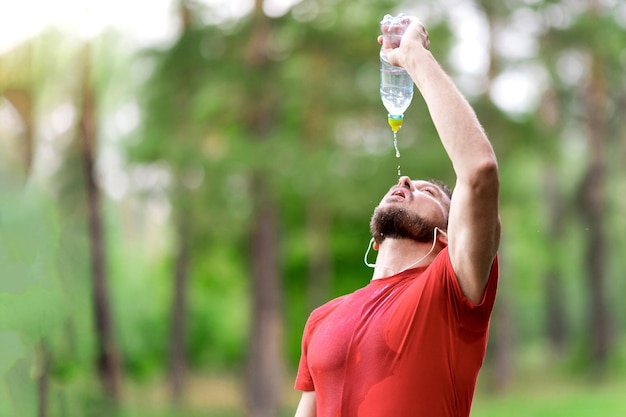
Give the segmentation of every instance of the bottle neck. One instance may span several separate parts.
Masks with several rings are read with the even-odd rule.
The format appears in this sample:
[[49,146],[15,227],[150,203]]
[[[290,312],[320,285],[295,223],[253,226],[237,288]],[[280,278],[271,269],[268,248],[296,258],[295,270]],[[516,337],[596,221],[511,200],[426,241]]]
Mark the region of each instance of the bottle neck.
[[382,48],[381,47],[380,53],[380,57],[381,61],[382,61],[390,65],[391,65],[388,60]]

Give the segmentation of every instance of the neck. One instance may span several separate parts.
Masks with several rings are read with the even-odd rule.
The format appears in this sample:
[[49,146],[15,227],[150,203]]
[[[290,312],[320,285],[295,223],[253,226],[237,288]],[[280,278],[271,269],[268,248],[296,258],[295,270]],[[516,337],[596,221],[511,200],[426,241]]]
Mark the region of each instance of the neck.
[[388,277],[399,273],[405,270],[413,268],[430,265],[442,247],[437,241],[424,243],[418,242],[408,239],[386,239],[380,244],[372,280]]

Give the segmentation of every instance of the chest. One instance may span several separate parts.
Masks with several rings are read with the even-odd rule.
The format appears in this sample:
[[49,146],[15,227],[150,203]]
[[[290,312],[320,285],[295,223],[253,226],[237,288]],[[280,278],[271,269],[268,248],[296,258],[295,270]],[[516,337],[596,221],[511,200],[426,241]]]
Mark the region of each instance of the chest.
[[318,327],[312,336],[309,346],[309,364],[314,372],[329,374],[335,372],[345,372],[346,368],[358,366],[362,363],[372,363],[372,361],[388,361],[398,353],[389,341],[396,327],[405,325],[400,323],[394,323],[394,312],[402,301],[404,290],[404,285],[398,286],[384,286],[366,291],[356,293],[335,309]]

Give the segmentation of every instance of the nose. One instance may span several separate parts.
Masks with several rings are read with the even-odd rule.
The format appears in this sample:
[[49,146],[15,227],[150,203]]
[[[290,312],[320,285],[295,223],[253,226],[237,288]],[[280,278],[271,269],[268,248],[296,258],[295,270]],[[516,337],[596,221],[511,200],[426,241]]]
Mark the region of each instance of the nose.
[[406,188],[410,190],[411,191],[413,191],[414,188],[412,180],[407,176],[402,176],[399,178],[398,185]]

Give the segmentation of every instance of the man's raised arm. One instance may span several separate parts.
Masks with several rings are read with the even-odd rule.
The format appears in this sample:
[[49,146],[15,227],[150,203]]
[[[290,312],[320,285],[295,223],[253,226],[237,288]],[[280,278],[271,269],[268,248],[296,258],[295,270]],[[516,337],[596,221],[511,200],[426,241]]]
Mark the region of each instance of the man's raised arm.
[[448,230],[449,251],[452,264],[463,292],[472,302],[479,303],[482,299],[484,290],[500,240],[500,223],[498,211],[499,179],[497,160],[492,147],[472,108],[430,52],[428,35],[424,26],[414,18],[403,37],[399,48],[393,49],[383,43],[385,53],[392,64],[403,67],[409,72],[426,103],[441,141],[452,163],[457,178],[451,203]]

